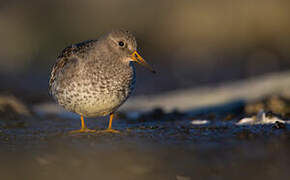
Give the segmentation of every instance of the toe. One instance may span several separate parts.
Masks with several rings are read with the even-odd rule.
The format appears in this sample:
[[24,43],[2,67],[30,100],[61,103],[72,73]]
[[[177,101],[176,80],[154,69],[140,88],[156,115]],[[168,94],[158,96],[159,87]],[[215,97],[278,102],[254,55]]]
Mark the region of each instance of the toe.
[[118,134],[122,132],[119,131],[114,129],[109,128],[105,130],[95,131],[98,133],[114,133]]
[[82,129],[70,131],[69,133],[71,134],[82,133],[92,133],[97,131],[95,130],[94,130],[86,128],[82,128]]

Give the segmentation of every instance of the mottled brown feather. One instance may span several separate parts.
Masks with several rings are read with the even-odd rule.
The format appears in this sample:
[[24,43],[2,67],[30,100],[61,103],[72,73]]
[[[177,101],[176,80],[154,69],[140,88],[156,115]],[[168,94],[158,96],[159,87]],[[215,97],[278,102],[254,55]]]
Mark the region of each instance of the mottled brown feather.
[[56,78],[56,73],[58,73],[61,69],[65,68],[64,67],[68,62],[70,58],[69,57],[74,54],[75,55],[78,57],[82,57],[86,50],[90,49],[97,40],[89,40],[74,44],[73,44],[69,46],[62,50],[62,51],[57,58],[57,60],[52,69],[50,81],[49,79],[49,92],[51,89],[52,85],[54,82]]

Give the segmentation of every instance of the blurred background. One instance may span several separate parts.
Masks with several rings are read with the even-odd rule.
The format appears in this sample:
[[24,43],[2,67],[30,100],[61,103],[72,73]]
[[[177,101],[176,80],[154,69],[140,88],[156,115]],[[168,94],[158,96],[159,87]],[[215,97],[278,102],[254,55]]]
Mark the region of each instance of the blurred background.
[[211,85],[248,78],[267,73],[288,70],[290,66],[290,0],[221,0],[217,1],[205,0],[163,0],[159,1],[151,0],[144,1],[138,0],[84,0],[80,1],[56,0],[47,1],[43,0],[0,0],[0,90],[24,91],[38,93],[47,96],[49,74],[58,54],[68,45],[90,39],[96,39],[101,35],[113,29],[122,27],[131,31],[137,36],[140,54],[158,70],[158,75],[153,75],[145,69],[137,67],[137,86],[136,95],[158,93],[183,88],[187,88],[205,85]]
[[[289,179],[290,120],[290,0],[284,0],[115,0],[0,0],[0,157],[4,159],[5,164],[0,164],[0,179],[54,179],[134,179],[167,179],[188,180],[192,177],[202,179]],[[127,28],[137,37],[139,53],[157,70],[156,76],[137,64],[137,80],[135,96],[119,110],[112,126],[123,133],[115,135],[101,134],[75,136],[69,135],[68,131],[79,128],[79,117],[71,115],[54,104],[48,93],[48,82],[51,70],[60,52],[69,45],[90,39],[96,39],[103,34],[117,28]],[[101,129],[107,127],[108,120],[98,121],[99,117],[86,120],[88,128]],[[288,96],[279,96],[280,89],[288,91]],[[246,119],[251,121],[249,125],[237,124]],[[273,119],[269,124],[264,124],[268,119]],[[137,112],[130,112],[130,107]]]

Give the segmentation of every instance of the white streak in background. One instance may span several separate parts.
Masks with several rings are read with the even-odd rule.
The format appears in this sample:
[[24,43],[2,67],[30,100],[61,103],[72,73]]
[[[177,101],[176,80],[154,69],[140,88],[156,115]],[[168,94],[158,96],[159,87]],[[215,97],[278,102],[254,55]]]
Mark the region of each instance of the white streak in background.
[[33,106],[33,110],[36,114],[40,116],[44,116],[50,114],[57,114],[59,117],[64,118],[79,118],[79,115],[76,114],[68,111],[63,108],[55,103],[44,103],[37,105]]
[[40,115],[53,114],[60,114],[65,112],[66,110],[60,106],[55,103],[46,102],[44,103],[35,105],[34,107],[33,105],[33,111],[37,113],[37,115],[38,115],[42,116]]
[[207,120],[195,120],[191,121],[191,124],[194,125],[202,125],[211,123]]
[[155,108],[161,107],[165,112],[169,112],[177,109],[181,111],[186,111],[194,109],[225,104],[233,101],[242,100],[246,102],[261,99],[267,96],[274,94],[289,94],[290,84],[290,71],[285,72],[273,73],[261,76],[257,76],[253,78],[240,81],[232,83],[221,84],[215,87],[202,87],[190,89],[173,91],[166,93],[159,94],[155,95],[131,97],[124,105],[120,107],[120,110],[129,111],[149,111]]
[[263,111],[265,110],[260,110],[258,114],[257,115],[257,116],[252,117],[248,118],[244,118],[240,120],[240,121],[235,124],[240,125],[245,125],[262,124],[273,124],[277,122],[277,121],[283,123],[290,123],[290,121],[288,121],[282,120],[276,117],[267,117],[265,112]]

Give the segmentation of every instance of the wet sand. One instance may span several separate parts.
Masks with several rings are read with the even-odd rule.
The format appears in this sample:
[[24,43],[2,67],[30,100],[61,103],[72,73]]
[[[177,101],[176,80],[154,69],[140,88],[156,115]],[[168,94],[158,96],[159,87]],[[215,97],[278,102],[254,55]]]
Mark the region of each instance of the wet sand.
[[[28,113],[24,111],[17,111],[8,105],[2,108],[0,136],[1,156],[0,175],[1,179],[111,179],[176,179],[180,180],[191,179],[287,179],[290,174],[288,170],[290,163],[288,156],[290,151],[290,124],[282,123],[247,125],[237,125],[236,123],[247,114],[246,110],[260,103],[265,104],[271,100],[265,100],[250,104],[239,104],[228,106],[221,106],[224,108],[214,108],[196,113],[175,111],[165,112],[161,109],[157,109],[136,115],[124,112],[118,113],[117,117],[113,123],[114,127],[120,130],[121,134],[68,134],[70,130],[79,128],[79,118],[72,114],[68,116],[61,114],[40,114],[30,109]],[[88,127],[96,129],[104,129],[108,123],[106,117],[96,119],[87,119]],[[268,112],[266,116],[278,116],[277,114]],[[288,114],[279,116],[282,119],[288,119]],[[206,120],[211,123],[203,124],[201,120]]]

